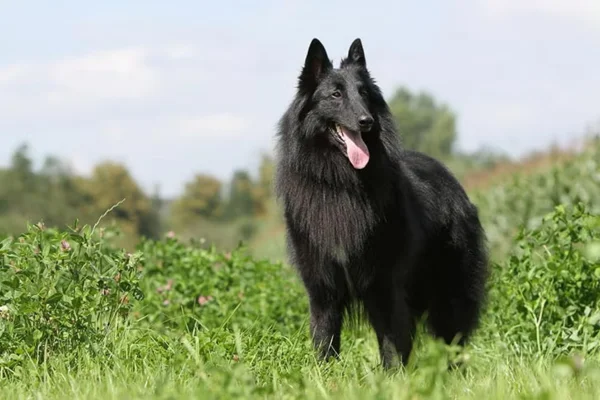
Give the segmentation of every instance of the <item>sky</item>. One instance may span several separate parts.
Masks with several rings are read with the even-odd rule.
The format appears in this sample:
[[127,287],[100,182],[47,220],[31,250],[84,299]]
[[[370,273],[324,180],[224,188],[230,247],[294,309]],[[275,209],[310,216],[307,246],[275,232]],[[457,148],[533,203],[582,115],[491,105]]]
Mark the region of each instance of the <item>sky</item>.
[[272,151],[276,124],[293,97],[298,76],[312,37],[320,38],[336,65],[356,37],[362,38],[368,67],[388,99],[401,84],[415,91],[426,90],[457,113],[458,148],[468,151],[491,147],[515,156],[548,146],[551,141],[566,143],[600,120],[600,0],[427,0],[415,1],[289,0],[153,1],[14,1],[0,0],[0,166],[7,166],[16,147],[26,141],[38,166],[46,155],[56,155],[69,162],[77,173],[89,174],[95,164],[108,159],[124,163],[144,190],[150,192],[156,183],[165,197],[179,194],[196,173],[208,173],[225,180],[238,168],[256,169],[261,151]]

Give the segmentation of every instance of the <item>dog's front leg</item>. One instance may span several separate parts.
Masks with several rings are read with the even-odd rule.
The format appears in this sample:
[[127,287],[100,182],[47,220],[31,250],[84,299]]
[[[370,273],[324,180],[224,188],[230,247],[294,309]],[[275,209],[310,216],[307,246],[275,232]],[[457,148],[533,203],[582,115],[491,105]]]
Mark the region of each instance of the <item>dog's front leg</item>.
[[380,353],[381,361],[385,370],[400,365],[406,366],[412,350],[413,340],[415,329],[414,321],[410,314],[409,308],[405,300],[403,292],[395,291],[391,285],[383,283],[378,287],[373,288],[365,298],[365,306],[377,336]]
[[326,360],[333,356],[336,359],[340,351],[340,342],[341,330],[343,319],[344,303],[337,298],[335,292],[320,285],[307,288],[310,301],[310,329],[314,347],[318,354],[320,360]]

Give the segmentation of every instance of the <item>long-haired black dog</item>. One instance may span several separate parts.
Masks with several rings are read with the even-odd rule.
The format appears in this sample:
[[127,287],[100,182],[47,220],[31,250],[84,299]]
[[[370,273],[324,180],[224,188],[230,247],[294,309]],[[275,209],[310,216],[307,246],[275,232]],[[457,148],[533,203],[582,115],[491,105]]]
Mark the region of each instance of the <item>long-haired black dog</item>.
[[411,352],[416,320],[426,313],[429,327],[433,334],[451,344],[456,338],[462,346],[477,326],[484,299],[488,268],[485,236],[476,209],[457,180],[442,164],[429,156],[402,148],[392,116],[379,88],[369,74],[360,38],[354,41],[338,69],[334,68],[321,42],[313,38],[300,75],[295,98],[279,122],[277,163],[275,183],[277,196],[283,204],[289,254],[302,279],[309,297],[311,338],[322,360],[340,352],[340,334],[345,313],[352,304],[358,303],[366,313],[377,335],[381,360],[385,368],[397,365],[398,358],[405,366]]

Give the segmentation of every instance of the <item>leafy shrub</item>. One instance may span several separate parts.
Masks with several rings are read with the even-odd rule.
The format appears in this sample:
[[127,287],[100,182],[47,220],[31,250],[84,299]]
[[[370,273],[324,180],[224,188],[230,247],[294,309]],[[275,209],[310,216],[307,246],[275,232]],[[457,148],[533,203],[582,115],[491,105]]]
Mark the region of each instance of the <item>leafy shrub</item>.
[[505,182],[480,192],[473,193],[473,198],[479,209],[493,253],[497,257],[504,257],[510,253],[514,245],[515,238],[520,228],[535,229],[541,222],[544,215],[553,211],[554,207],[561,205],[568,206],[573,206],[579,202],[584,203],[591,213],[600,213],[600,141],[596,140],[592,142],[578,157],[553,167],[547,171],[530,175],[518,174]]
[[490,319],[489,329],[496,331],[511,350],[524,354],[547,352],[555,355],[576,350],[585,352],[597,350],[600,346],[600,258],[594,256],[590,250],[600,238],[600,216],[589,212],[583,204],[579,203],[573,207],[557,206],[554,211],[544,218],[541,225],[533,229],[523,229],[517,237],[516,249],[508,261],[495,269],[494,273],[489,313]]
[[173,329],[214,328],[233,323],[239,326],[248,326],[258,321],[262,324],[276,324],[279,330],[297,329],[305,316],[307,308],[304,294],[290,269],[284,267],[279,263],[251,259],[242,246],[229,253],[218,252],[213,246],[204,249],[200,242],[185,244],[174,238],[168,238],[163,241],[144,241],[139,247],[145,256],[142,286],[147,298],[139,304],[136,315],[143,315],[145,323]]
[[141,259],[141,253],[132,254],[107,248],[103,238],[92,240],[92,229],[87,226],[69,233],[47,229],[41,224],[29,226],[27,232],[15,239],[11,237],[4,239],[0,245],[0,371],[17,367],[25,358],[41,361],[58,352],[74,353],[78,349],[84,348],[92,352],[98,351],[106,336],[118,326],[118,322],[128,315],[134,301],[143,297],[138,284],[138,264]]

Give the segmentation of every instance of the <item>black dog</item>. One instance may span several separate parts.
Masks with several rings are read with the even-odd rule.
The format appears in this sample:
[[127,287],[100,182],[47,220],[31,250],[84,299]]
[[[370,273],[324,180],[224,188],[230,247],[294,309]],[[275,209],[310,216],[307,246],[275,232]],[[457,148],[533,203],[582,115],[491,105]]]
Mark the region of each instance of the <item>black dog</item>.
[[382,362],[385,368],[392,367],[397,355],[405,366],[411,352],[416,320],[426,312],[428,324],[433,334],[449,343],[456,339],[462,345],[477,326],[485,295],[488,267],[485,237],[476,209],[457,180],[441,163],[426,155],[402,149],[390,110],[367,68],[361,40],[356,38],[338,69],[334,69],[321,42],[313,38],[300,76],[296,96],[278,124],[278,159],[275,181],[277,196],[283,203],[290,257],[300,274],[310,299],[311,327],[313,342],[322,359],[326,359],[340,352],[340,333],[345,312],[357,302],[366,313],[377,335]]

